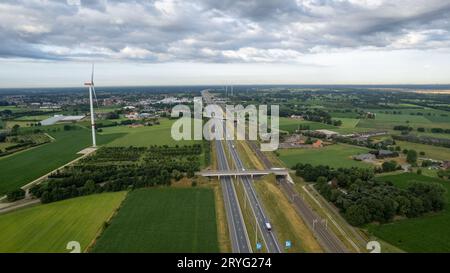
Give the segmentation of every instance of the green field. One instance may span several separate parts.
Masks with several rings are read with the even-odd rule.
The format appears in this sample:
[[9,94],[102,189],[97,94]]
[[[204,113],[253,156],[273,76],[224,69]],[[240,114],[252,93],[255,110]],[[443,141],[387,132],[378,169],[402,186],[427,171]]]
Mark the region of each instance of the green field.
[[299,128],[299,126],[309,126],[310,131],[311,130],[326,129],[335,129],[339,128],[337,127],[323,123],[308,121],[298,119],[288,118],[280,118],[279,121],[279,126],[280,130],[284,131],[293,132]]
[[[402,112],[404,114],[398,115],[381,113],[377,113],[375,119],[363,119],[358,123],[357,127],[363,128],[384,129],[393,129],[394,126],[398,125],[402,125],[409,126],[415,129],[419,127],[427,128],[428,129],[436,127],[437,128],[450,128],[450,120],[448,117],[434,116],[428,116],[410,115],[406,113],[403,109]],[[417,110],[411,110],[411,112],[417,112]]]
[[353,160],[351,156],[363,153],[366,153],[370,150],[366,148],[342,144],[337,144],[318,149],[279,149],[280,156],[279,158],[289,167],[291,167],[298,163],[308,163],[314,165],[328,165],[335,168],[342,167],[371,167],[371,164]]
[[126,194],[125,192],[117,192],[115,193],[106,193],[70,199],[49,204],[35,206],[14,211],[6,214],[0,215],[0,252],[70,252],[66,248],[68,241],[77,241],[80,243],[82,250],[85,250],[101,230],[104,222],[109,218],[120,205]]
[[35,122],[44,120],[54,115],[46,114],[41,114],[43,115],[26,116],[21,117],[14,120],[21,121],[30,121]]
[[132,128],[128,126],[120,126],[104,128],[102,134],[105,135],[121,133],[126,133],[122,137],[118,138],[110,143],[109,142],[108,146],[135,146],[166,145],[172,146],[177,145],[191,145],[200,142],[194,141],[185,140],[181,141],[175,141],[171,136],[171,126],[175,120],[161,119],[160,121],[160,125],[138,127],[136,128]]
[[[67,163],[81,155],[76,153],[91,145],[91,134],[89,130],[83,128],[78,130],[51,132],[50,135],[57,140],[50,143],[46,144],[7,156],[0,159],[0,196],[8,192],[8,191],[16,189]],[[99,135],[97,138],[98,145],[103,145],[123,135],[119,134],[109,134],[107,135]]]
[[415,143],[403,141],[396,141],[396,145],[400,146],[402,150],[405,149],[413,149],[417,151],[418,152],[425,152],[425,155],[419,157],[431,158],[437,160],[450,160],[450,148],[441,147],[437,146],[422,144]]
[[369,225],[368,229],[371,233],[385,241],[402,249],[408,252],[450,252],[450,188],[450,182],[439,179],[410,173],[397,175],[380,177],[379,179],[392,182],[400,187],[405,187],[410,183],[414,181],[419,181],[431,183],[441,183],[446,189],[447,204],[444,211],[416,218],[401,220],[392,223],[380,225]]
[[355,128],[358,124],[360,120],[361,119],[351,118],[340,118],[336,119],[342,121],[342,125],[339,127],[345,129]]
[[97,242],[93,250],[95,252],[215,252],[219,252],[217,233],[214,194],[211,189],[201,188],[155,188],[151,189],[142,189],[130,192],[122,207]]

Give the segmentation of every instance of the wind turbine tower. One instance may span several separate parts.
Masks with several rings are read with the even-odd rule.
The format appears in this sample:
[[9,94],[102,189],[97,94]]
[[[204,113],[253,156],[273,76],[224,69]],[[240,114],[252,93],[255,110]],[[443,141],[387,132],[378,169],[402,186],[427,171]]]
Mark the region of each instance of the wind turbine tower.
[[87,85],[89,89],[90,109],[91,120],[92,140],[92,147],[96,148],[96,137],[95,130],[96,132],[95,125],[95,119],[93,103],[93,95],[96,98],[94,82],[93,80],[94,76],[94,65],[92,65],[92,69],[91,80],[90,82],[85,82],[84,84],[86,87]]

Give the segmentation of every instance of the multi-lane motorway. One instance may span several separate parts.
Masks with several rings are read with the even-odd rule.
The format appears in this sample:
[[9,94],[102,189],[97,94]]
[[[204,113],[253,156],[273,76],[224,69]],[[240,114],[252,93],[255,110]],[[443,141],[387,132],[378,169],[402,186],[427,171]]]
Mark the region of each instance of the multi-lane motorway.
[[[220,181],[223,193],[225,207],[227,216],[227,220],[229,228],[232,247],[233,252],[238,253],[248,253],[252,252],[245,225],[239,204],[232,179],[229,177],[222,177]],[[223,145],[220,140],[216,140],[215,143],[217,154],[218,168],[221,170],[228,170],[229,166],[225,154]]]
[[[232,178],[228,177],[222,177],[220,180],[223,196],[229,230],[232,249],[233,253],[250,253],[252,250],[244,221]],[[218,140],[215,140],[215,145],[217,157],[218,169],[221,170],[229,170],[229,166],[222,141]],[[213,104],[213,98],[207,90],[202,91],[203,98],[207,104]]]
[[[270,223],[270,221],[266,214],[258,197],[254,188],[253,182],[250,177],[246,176],[242,176],[241,179],[244,189],[246,193],[254,215],[257,221],[259,229],[262,234],[263,238],[262,237],[263,242],[266,247],[267,252],[272,253],[278,253],[282,252],[275,234],[273,230],[274,226],[271,231],[266,227],[266,223]],[[232,141],[227,139],[227,145],[235,165],[236,169],[243,169],[244,166],[238,154]]]
[[[279,181],[281,187],[294,206],[301,217],[310,227],[313,231],[316,237],[327,252],[331,252],[338,253],[347,252],[346,248],[333,232],[329,230],[317,213],[313,211],[303,199],[299,197],[297,192],[291,183],[284,179],[280,178]],[[242,253],[252,252],[241,210],[237,197],[232,178],[228,177],[224,177],[220,180],[223,193],[233,252]],[[254,188],[252,179],[244,175],[241,180],[248,199],[262,236],[262,242],[266,247],[267,252],[277,253],[282,251],[273,230],[268,230],[266,224],[269,220],[259,200]],[[215,143],[217,153],[218,165],[219,170],[229,170],[230,166],[227,159],[222,141],[216,139]],[[238,170],[242,170],[244,166],[236,150],[235,146],[231,140],[227,140],[226,144],[231,156],[234,165]],[[255,143],[249,142],[250,145],[260,159],[267,168],[272,168],[271,163],[267,158],[259,149]],[[201,93],[207,104],[213,103],[213,99],[209,92],[205,91]],[[225,132],[227,127],[224,120],[224,126]],[[276,226],[272,228],[276,229]]]
[[[285,194],[291,201],[298,213],[313,231],[316,237],[327,252],[338,253],[348,252],[346,248],[340,240],[328,227],[326,222],[315,212],[308,205],[304,199],[299,196],[293,184],[289,183],[285,178],[278,178],[279,184]],[[267,169],[273,167],[271,162],[259,149],[255,143],[248,141],[249,145],[255,152]]]

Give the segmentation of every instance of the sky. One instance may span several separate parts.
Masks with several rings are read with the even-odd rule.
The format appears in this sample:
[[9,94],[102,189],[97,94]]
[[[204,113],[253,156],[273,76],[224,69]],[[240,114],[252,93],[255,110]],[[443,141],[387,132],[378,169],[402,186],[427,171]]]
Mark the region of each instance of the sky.
[[268,84],[450,84],[450,0],[245,0],[241,1],[223,0],[157,0],[1,0],[0,8],[0,87],[46,87],[79,86],[90,77],[91,63],[95,63],[95,85],[112,86],[123,85]]

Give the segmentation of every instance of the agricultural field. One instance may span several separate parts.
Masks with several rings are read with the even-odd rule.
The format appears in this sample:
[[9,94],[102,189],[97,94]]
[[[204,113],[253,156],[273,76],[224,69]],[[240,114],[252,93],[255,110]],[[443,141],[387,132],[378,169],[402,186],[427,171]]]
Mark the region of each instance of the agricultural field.
[[358,124],[360,120],[361,119],[353,118],[339,118],[336,120],[340,120],[342,123],[341,127],[340,125],[339,127],[344,129],[348,129],[355,128]]
[[119,211],[93,247],[93,252],[161,252],[170,253],[185,252],[189,253],[196,252],[219,252],[218,244],[214,193],[212,189],[202,188],[153,188],[135,190],[130,193]]
[[441,147],[437,146],[423,144],[415,143],[404,141],[396,141],[396,145],[400,146],[402,150],[405,149],[413,149],[417,151],[418,152],[425,152],[425,155],[419,157],[429,158],[437,160],[450,160],[450,148]]
[[190,145],[195,144],[200,142],[191,140],[176,141],[172,138],[171,133],[171,126],[175,120],[164,119],[160,119],[160,125],[146,126],[132,128],[128,126],[120,126],[103,128],[102,135],[117,134],[117,133],[126,134],[121,137],[115,140],[108,144],[108,146],[124,146],[147,147],[151,145],[167,145],[171,146],[180,145]]
[[90,244],[102,230],[104,222],[108,220],[114,213],[126,196],[126,192],[117,192],[99,194],[76,198],[53,203],[25,208],[0,215],[0,253],[11,252],[20,252],[24,253],[37,252],[66,253],[70,251],[66,249],[67,242],[76,241],[80,243],[82,252],[86,250]]
[[328,165],[335,168],[344,167],[371,167],[372,165],[368,163],[353,160],[352,156],[367,152],[370,150],[367,148],[342,144],[336,144],[317,149],[283,149],[279,150],[280,158],[286,166],[291,167],[298,163],[308,163],[312,165]]
[[331,125],[330,125],[323,123],[308,121],[297,119],[289,118],[285,118],[281,117],[279,121],[279,126],[281,131],[287,131],[291,133],[298,129],[300,125],[301,126],[308,126],[310,130],[327,129],[334,130],[332,129],[337,129],[338,127]]
[[[52,116],[53,115],[47,114],[43,114],[41,115],[26,116],[20,117],[15,119],[15,121],[23,121],[38,122],[46,119]],[[57,113],[52,113],[55,114]]]
[[395,175],[377,178],[386,181],[391,181],[396,185],[403,188],[413,181],[419,181],[429,183],[441,183],[446,189],[447,204],[443,211],[438,213],[434,213],[417,218],[400,220],[391,223],[380,225],[371,224],[368,227],[369,232],[385,241],[402,249],[408,252],[450,252],[450,197],[450,182],[439,179],[410,173]]
[[[75,130],[51,132],[49,133],[55,140],[55,141],[7,156],[0,158],[0,195],[4,194],[20,187],[75,159],[80,156],[78,152],[91,145],[91,134],[90,130],[78,127],[79,129]],[[116,133],[105,135],[98,135],[97,139],[98,145],[103,145],[123,135]]]

